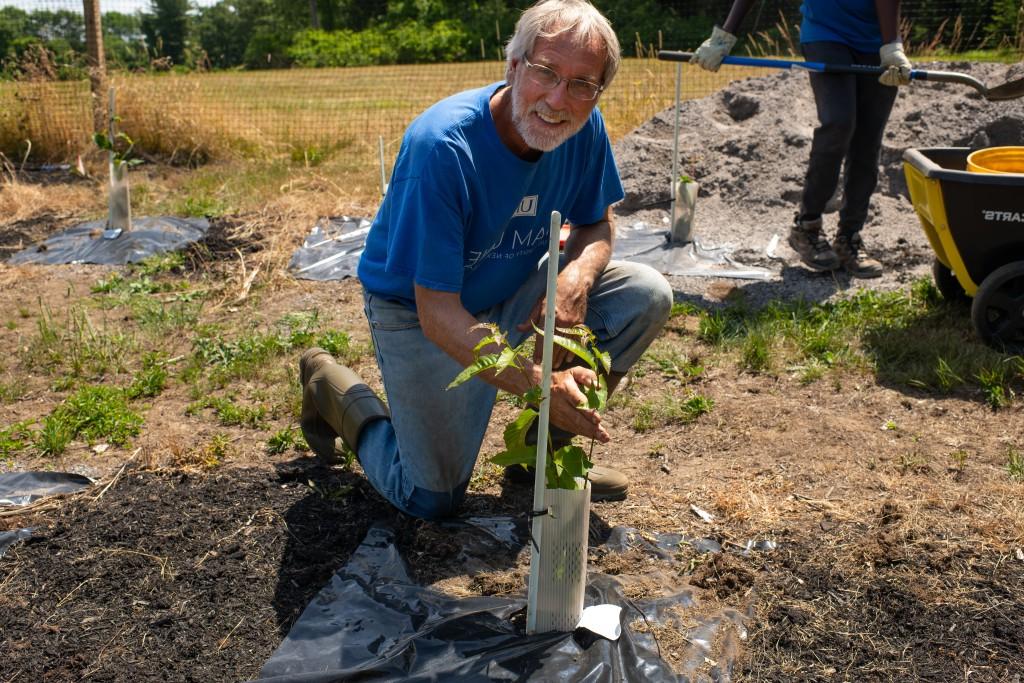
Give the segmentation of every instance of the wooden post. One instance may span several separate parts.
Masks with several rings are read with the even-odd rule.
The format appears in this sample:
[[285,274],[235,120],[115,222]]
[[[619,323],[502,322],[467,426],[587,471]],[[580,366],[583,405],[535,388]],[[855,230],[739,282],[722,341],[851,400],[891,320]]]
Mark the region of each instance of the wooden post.
[[317,0],[309,0],[310,25],[313,30],[319,30],[321,26],[319,18],[318,5]]
[[83,0],[87,54],[87,59],[90,81],[90,88],[93,117],[93,131],[103,131],[106,127],[107,114],[105,105],[107,92],[104,51],[101,18],[100,0]]

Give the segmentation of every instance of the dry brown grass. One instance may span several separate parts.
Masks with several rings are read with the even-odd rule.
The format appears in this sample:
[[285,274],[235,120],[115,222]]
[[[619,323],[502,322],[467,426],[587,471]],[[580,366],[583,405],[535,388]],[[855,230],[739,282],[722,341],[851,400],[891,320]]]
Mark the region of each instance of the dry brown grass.
[[20,175],[12,162],[0,153],[0,226],[23,222],[45,214],[63,214],[74,213],[85,207],[98,206],[96,189],[80,185],[70,185],[60,184],[52,186],[46,186],[21,180]]

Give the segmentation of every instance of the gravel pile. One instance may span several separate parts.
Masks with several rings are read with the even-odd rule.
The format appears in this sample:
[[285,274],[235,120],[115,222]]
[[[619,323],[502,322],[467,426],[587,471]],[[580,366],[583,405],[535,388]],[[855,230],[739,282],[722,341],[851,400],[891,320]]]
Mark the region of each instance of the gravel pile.
[[[885,134],[880,161],[880,178],[863,235],[868,253],[882,262],[887,272],[877,280],[851,280],[843,274],[815,274],[803,268],[784,241],[801,195],[803,176],[817,119],[807,74],[780,70],[762,77],[738,81],[704,99],[682,102],[680,113],[680,170],[701,183],[693,233],[703,245],[726,246],[738,261],[771,269],[773,276],[769,281],[736,281],[752,304],[778,298],[824,300],[849,287],[901,288],[913,279],[930,273],[933,254],[908,197],[901,156],[906,148],[970,146],[974,148],[1024,144],[1024,99],[990,103],[968,86],[917,81],[900,91]],[[614,145],[627,197],[615,208],[621,226],[641,221],[667,227],[670,175],[672,164],[674,109],[670,106]],[[990,86],[1024,76],[1024,65],[955,63],[914,64],[917,68],[966,72]],[[679,297],[715,302],[731,288],[712,278],[671,278]],[[832,237],[839,214],[825,215],[826,232]]]

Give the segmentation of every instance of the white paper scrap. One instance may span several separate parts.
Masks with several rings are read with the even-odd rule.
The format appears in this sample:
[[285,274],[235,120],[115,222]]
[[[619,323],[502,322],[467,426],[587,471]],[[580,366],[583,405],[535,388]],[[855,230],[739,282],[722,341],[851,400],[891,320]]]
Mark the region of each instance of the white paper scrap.
[[617,605],[606,604],[588,606],[584,609],[577,627],[585,629],[597,635],[613,641],[617,640],[621,634],[620,616],[621,607]]

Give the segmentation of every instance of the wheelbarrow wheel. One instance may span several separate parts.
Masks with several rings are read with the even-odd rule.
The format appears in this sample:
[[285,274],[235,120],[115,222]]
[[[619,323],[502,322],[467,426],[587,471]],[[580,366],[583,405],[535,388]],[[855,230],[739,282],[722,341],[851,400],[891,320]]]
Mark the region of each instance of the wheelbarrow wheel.
[[952,269],[944,264],[937,257],[933,260],[932,269],[933,277],[936,287],[944,299],[950,303],[961,304],[965,304],[969,302],[970,298],[956,277]]
[[997,349],[1016,354],[1024,354],[1024,261],[1017,261],[1005,265],[995,270],[983,280],[975,295],[971,313],[974,326],[978,334],[985,343]]

